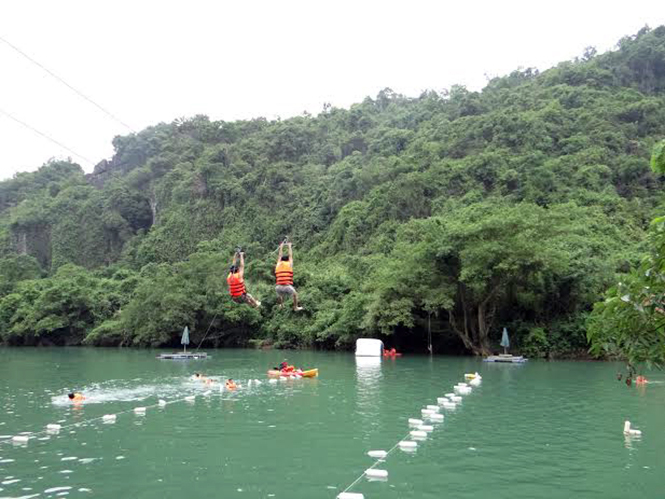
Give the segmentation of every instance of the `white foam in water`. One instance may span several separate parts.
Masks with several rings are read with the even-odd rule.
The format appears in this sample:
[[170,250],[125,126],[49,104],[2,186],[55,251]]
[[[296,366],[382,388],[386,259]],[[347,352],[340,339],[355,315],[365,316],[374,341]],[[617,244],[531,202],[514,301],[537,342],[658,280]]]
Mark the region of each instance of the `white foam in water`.
[[77,457],[69,456],[70,457],[65,457],[61,458],[61,461],[70,461],[79,459]]
[[[102,383],[81,387],[80,391],[85,395],[84,405],[114,402],[137,402],[156,396],[162,398],[175,398],[182,393],[183,387],[190,386],[191,382],[184,382],[181,376],[160,379],[153,384],[146,384],[135,386],[131,383],[137,380],[110,380]],[[63,390],[63,394],[51,397],[52,404],[58,406],[71,406],[72,404],[67,395],[67,391]]]

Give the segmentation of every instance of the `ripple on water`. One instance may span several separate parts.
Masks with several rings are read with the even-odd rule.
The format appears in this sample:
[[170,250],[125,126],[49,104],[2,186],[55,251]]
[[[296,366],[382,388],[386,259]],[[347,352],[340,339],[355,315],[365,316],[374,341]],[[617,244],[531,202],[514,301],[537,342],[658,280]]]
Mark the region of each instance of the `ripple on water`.
[[59,493],[57,492],[68,491],[72,489],[72,487],[70,486],[62,486],[60,487],[55,487],[44,490],[44,493],[46,494]]

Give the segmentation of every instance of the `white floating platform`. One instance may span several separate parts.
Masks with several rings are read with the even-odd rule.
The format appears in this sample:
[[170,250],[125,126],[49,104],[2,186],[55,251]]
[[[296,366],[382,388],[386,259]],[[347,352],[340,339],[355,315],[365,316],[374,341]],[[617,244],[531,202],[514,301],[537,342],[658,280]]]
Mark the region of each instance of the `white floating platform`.
[[354,493],[342,492],[344,493],[340,493],[337,497],[337,499],[364,499],[364,495],[360,493]]
[[484,362],[489,362],[510,363],[525,363],[528,359],[521,356],[514,356],[510,354],[501,354],[494,356],[489,356],[483,359]]
[[202,359],[207,359],[208,357],[207,353],[202,352],[198,353],[192,353],[179,352],[175,353],[171,353],[163,354],[157,356],[158,359],[167,360],[179,360]]

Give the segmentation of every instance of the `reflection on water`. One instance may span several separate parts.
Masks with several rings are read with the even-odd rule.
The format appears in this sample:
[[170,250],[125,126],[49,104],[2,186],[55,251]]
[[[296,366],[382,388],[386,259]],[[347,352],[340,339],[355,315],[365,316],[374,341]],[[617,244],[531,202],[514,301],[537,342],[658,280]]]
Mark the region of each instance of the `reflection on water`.
[[380,403],[382,370],[381,369],[381,357],[356,357],[357,400],[358,414],[363,418],[366,427],[372,426],[380,412],[379,401]]

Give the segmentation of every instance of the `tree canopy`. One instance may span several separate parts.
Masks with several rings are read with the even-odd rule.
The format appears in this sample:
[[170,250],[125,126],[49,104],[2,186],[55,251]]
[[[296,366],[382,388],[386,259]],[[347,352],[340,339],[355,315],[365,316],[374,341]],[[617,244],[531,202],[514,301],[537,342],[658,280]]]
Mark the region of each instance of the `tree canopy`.
[[[622,39],[615,50],[601,55],[592,50],[543,72],[527,68],[493,80],[479,93],[457,85],[443,92],[427,91],[412,99],[388,89],[345,110],[326,105],[321,113],[282,120],[213,121],[204,115],[162,123],[112,141],[116,153],[87,176],[76,163],[53,161],[34,171],[0,183],[0,340],[9,344],[175,345],[185,324],[196,343],[208,332],[207,345],[273,344],[278,347],[348,348],[358,336],[378,336],[402,350],[425,351],[427,329],[430,324],[436,351],[485,353],[497,347],[502,326],[508,327],[515,347],[530,355],[565,355],[587,351],[587,318],[594,305],[615,282],[630,283],[624,275],[650,255],[658,229],[649,227],[663,201],[661,175],[649,168],[651,150],[665,135],[665,26]],[[306,311],[297,315],[276,306],[273,271],[277,245],[287,234],[295,245],[295,283]],[[264,302],[260,311],[231,302],[224,281],[235,247],[240,245],[246,250],[248,288]],[[650,160],[660,169],[665,152],[660,144]]]

